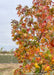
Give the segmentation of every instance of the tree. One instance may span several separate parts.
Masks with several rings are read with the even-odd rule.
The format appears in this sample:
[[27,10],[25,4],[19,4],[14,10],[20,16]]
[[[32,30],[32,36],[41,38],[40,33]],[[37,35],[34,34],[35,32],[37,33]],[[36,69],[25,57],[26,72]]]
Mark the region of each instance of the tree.
[[10,51],[10,53],[13,53],[14,49],[13,47]]
[[13,41],[16,41],[16,44],[19,45],[19,49],[18,47],[15,51],[15,55],[17,58],[19,63],[23,63],[23,64],[22,66],[21,64],[19,68],[15,70],[14,75],[20,74],[19,75],[23,74],[24,75],[26,73],[34,73],[38,74],[36,73],[48,72],[54,68],[54,18],[53,20],[54,14],[54,6],[52,0],[33,0],[32,4],[33,2],[33,4],[31,8],[30,8],[27,6],[23,7],[20,5],[17,6],[16,11],[17,9],[17,14],[20,18],[20,20],[19,21],[15,20],[12,20],[11,24],[12,28],[12,37]]
[[3,47],[1,47],[0,50],[1,53],[3,51]]

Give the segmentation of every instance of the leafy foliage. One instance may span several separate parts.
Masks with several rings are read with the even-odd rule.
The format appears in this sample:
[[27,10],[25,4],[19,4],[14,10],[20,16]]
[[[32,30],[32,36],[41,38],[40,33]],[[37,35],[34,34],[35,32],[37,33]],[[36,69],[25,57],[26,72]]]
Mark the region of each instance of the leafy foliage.
[[[24,7],[24,8],[20,5],[17,6],[16,11],[17,9],[17,14],[20,18],[20,19],[19,21],[13,20],[12,20],[11,24],[12,22],[11,27],[12,25],[12,33],[13,41],[16,41],[16,44],[19,45],[19,49],[18,47],[15,52],[15,56],[16,56],[19,62],[20,63],[24,63],[21,67],[19,68],[21,69],[18,69],[17,73],[20,71],[19,75],[22,73],[20,72],[27,73],[31,72],[36,73],[43,72],[47,71],[47,72],[53,69],[51,66],[53,65],[54,67],[54,6],[52,0],[33,0],[32,4],[33,2],[33,4],[31,8],[30,8],[27,6]],[[36,65],[35,67],[34,64],[36,63],[39,63],[37,64]],[[25,61],[27,63],[25,64]],[[16,73],[14,74],[16,75]],[[28,61],[30,62],[27,62]]]

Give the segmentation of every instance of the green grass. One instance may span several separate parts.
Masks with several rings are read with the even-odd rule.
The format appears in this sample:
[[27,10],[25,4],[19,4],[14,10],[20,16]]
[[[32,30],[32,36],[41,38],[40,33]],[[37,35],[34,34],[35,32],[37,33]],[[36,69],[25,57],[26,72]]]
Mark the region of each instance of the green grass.
[[0,72],[0,75],[2,75],[2,72]]
[[16,58],[12,55],[0,55],[0,63],[18,63],[17,58]]

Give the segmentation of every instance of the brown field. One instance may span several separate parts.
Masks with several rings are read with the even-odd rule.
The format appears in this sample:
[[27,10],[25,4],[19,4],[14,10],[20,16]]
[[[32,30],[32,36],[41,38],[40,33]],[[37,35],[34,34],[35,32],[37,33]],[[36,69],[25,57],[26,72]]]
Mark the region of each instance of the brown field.
[[0,75],[13,75],[14,70],[19,67],[20,64],[16,64],[10,63],[12,64],[0,64]]

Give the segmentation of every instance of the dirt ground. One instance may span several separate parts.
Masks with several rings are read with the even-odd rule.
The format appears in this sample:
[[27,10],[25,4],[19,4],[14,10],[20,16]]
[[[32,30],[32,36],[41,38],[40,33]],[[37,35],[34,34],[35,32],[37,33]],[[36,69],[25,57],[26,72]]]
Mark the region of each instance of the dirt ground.
[[12,63],[10,64],[0,64],[0,75],[13,75],[14,70],[18,68],[19,66],[20,65],[22,64],[17,64]]
[[[16,64],[11,63],[9,64],[0,64],[0,75],[14,75],[13,72],[14,74],[14,70],[18,68],[21,64],[18,64],[14,63]],[[46,75],[54,75],[54,71],[50,74],[43,74]]]

